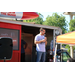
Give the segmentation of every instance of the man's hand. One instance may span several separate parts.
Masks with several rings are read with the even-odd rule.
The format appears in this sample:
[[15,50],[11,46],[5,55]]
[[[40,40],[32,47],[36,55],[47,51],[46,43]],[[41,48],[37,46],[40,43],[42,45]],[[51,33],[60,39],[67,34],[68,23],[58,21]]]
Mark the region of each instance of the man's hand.
[[46,42],[47,40],[46,36],[45,39],[42,40],[42,42]]
[[35,44],[38,44],[42,42],[46,42],[47,40],[46,36],[45,39],[43,39],[39,41],[34,41]]
[[46,42],[46,39],[42,39],[41,42]]

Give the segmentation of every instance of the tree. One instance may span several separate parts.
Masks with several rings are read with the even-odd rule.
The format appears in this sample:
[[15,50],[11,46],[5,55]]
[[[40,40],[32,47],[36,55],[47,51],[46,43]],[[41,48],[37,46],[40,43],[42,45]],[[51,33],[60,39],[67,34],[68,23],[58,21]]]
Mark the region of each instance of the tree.
[[38,12],[39,16],[40,17],[33,19],[27,20],[23,20],[23,22],[35,22],[37,24],[43,24],[43,15],[39,13]]
[[70,46],[68,45],[66,45],[65,48],[68,49],[69,54],[70,52]]
[[75,19],[71,20],[70,19],[69,27],[70,25],[69,31],[72,32],[70,31],[75,31]]
[[[70,32],[75,31],[75,18],[71,20],[70,19],[69,27],[70,27],[68,32]],[[69,49],[68,50],[69,53],[70,51],[70,46],[68,45],[67,44],[65,48]],[[75,46],[73,46],[73,50],[75,50]]]
[[65,30],[67,30],[67,24],[64,16],[60,15],[56,14],[58,13],[53,13],[52,16],[47,15],[49,16],[47,16],[46,21],[43,22],[44,25],[54,26],[59,27],[61,28],[63,33],[65,33]]

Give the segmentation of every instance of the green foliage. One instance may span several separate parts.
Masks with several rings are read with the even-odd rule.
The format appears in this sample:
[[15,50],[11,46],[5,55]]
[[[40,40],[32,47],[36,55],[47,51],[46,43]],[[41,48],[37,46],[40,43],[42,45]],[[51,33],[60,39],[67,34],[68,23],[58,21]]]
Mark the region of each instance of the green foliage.
[[27,20],[23,20],[23,22],[35,22],[37,24],[43,24],[43,15],[39,13],[38,12],[39,16],[40,17],[33,19]]
[[47,20],[42,23],[45,25],[53,26],[60,27],[61,28],[63,33],[65,33],[65,32],[67,29],[67,25],[65,17],[61,15],[56,14],[58,13],[53,13],[52,16],[50,16],[48,15],[46,19]]
[[69,24],[70,28],[69,31],[72,32],[70,31],[75,31],[75,19],[72,20],[71,19]]
[[[67,44],[65,48],[68,49],[69,54],[70,52],[70,46],[68,45]],[[75,46],[73,46],[73,50],[75,50]]]
[[67,44],[65,48],[68,49],[69,54],[70,52],[70,46],[68,45]]
[[[69,31],[67,32],[75,31],[75,17],[74,19],[70,20],[69,27],[70,25]],[[65,48],[67,48],[69,53],[70,53],[70,46],[68,45],[67,44]],[[75,46],[73,46],[73,50],[75,50]]]

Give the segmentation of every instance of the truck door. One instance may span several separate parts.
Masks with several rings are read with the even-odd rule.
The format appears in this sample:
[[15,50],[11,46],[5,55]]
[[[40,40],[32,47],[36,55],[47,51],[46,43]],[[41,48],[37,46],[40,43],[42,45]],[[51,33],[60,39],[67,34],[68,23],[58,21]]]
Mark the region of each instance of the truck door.
[[66,52],[63,52],[61,53],[62,57],[62,62],[67,62],[67,59],[72,57]]

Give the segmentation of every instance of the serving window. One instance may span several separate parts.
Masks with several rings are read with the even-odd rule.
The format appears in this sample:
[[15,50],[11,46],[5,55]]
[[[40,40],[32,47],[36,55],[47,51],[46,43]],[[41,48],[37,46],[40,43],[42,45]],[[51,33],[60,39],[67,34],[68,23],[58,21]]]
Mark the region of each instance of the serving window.
[[12,38],[13,42],[13,50],[19,50],[19,30],[11,29],[4,28],[0,28],[0,37],[8,37]]

